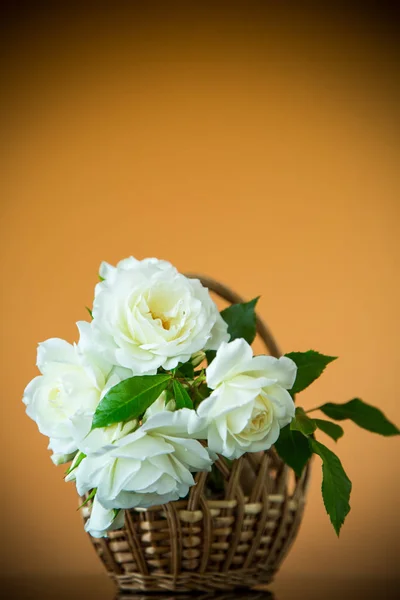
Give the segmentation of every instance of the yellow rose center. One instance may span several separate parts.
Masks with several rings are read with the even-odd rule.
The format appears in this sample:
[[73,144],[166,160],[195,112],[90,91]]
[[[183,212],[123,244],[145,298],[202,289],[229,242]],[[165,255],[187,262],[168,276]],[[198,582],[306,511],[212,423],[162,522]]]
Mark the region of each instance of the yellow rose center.
[[260,396],[257,400],[256,405],[253,409],[250,419],[247,424],[245,428],[243,433],[247,435],[253,435],[267,431],[270,427],[273,419],[273,412],[272,408],[269,404],[269,401],[265,398]]
[[264,429],[266,424],[266,421],[268,421],[268,415],[267,411],[261,411],[253,417],[252,418],[250,422],[250,428],[255,431],[258,431]]
[[163,329],[169,331],[171,326],[171,320],[163,314],[162,313],[158,313],[150,308],[150,314],[153,320],[159,320]]
[[61,391],[59,387],[55,387],[53,388],[52,388],[48,396],[49,403],[55,407],[55,408],[59,408],[61,406],[60,397]]

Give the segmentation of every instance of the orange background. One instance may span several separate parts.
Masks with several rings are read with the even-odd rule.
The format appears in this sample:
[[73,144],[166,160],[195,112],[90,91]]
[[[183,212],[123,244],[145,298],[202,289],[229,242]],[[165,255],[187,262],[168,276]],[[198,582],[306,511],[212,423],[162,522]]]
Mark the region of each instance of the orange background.
[[[394,421],[400,422],[398,391],[399,355],[399,176],[399,89],[392,35],[371,15],[291,12],[250,2],[239,10],[233,5],[221,12],[200,7],[188,13],[164,7],[127,13],[117,10],[89,15],[31,14],[9,24],[6,46],[6,85],[2,102],[3,138],[1,222],[3,354],[1,439],[2,443],[2,535],[9,539],[1,560],[4,573],[96,574],[103,571],[82,529],[74,486],[63,482],[63,469],[51,465],[45,439],[25,415],[21,399],[24,387],[35,374],[36,343],[49,337],[78,338],[74,323],[87,317],[101,259],[114,263],[129,255],[169,259],[177,268],[212,275],[249,298],[261,294],[259,309],[284,351],[313,348],[341,357],[300,400],[308,408],[326,401],[344,402],[357,395],[378,406]],[[395,578],[398,553],[398,440],[381,438],[345,423],[346,434],[336,447],[353,484],[352,509],[338,542],[325,513],[320,494],[320,469],[316,459],[304,523],[280,575]],[[321,440],[332,448],[335,444],[321,434]]]

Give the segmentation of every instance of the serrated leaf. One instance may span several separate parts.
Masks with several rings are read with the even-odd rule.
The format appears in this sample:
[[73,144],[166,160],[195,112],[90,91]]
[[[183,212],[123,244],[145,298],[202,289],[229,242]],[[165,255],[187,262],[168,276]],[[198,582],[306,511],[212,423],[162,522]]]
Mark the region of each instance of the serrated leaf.
[[369,431],[380,434],[384,436],[389,436],[398,435],[400,432],[398,428],[386,418],[384,414],[379,409],[368,404],[357,398],[343,404],[327,403],[318,408],[329,417],[335,420],[342,421],[340,420],[350,419],[360,427]]
[[322,486],[322,494],[325,507],[337,535],[338,535],[346,517],[350,510],[350,506],[349,502],[352,486],[351,482],[347,476],[339,459],[334,453],[325,446],[310,437],[309,442],[313,452],[319,455],[323,461],[322,466],[323,477]]
[[321,375],[325,368],[330,362],[334,361],[338,357],[327,356],[312,350],[304,352],[292,352],[285,355],[294,361],[297,366],[297,374],[295,382],[291,390],[290,391],[292,395],[300,392],[307,388],[307,387]]
[[279,455],[285,463],[289,465],[295,472],[299,478],[304,468],[312,454],[307,438],[301,433],[290,429],[290,425],[287,425],[281,429],[279,438],[275,443],[275,447]]
[[308,436],[313,434],[317,427],[315,421],[307,416],[303,408],[297,406],[295,416],[291,422],[290,425],[291,430],[299,431],[301,433],[305,436]]
[[321,419],[313,419],[319,429],[335,441],[336,441],[343,436],[344,432],[343,428],[335,423],[327,420]]
[[234,304],[220,312],[222,317],[228,325],[228,331],[231,341],[238,338],[243,338],[250,344],[254,341],[256,334],[256,318],[255,307],[260,297],[257,297],[246,303],[242,303]]
[[140,418],[151,404],[155,401],[166,388],[172,376],[168,374],[158,374],[152,375],[135,376],[122,381],[111,388],[98,405],[93,418],[92,429],[109,426],[113,424]]
[[176,407],[178,409],[185,408],[194,409],[193,403],[187,391],[183,385],[179,381],[175,380],[173,382],[173,390]]

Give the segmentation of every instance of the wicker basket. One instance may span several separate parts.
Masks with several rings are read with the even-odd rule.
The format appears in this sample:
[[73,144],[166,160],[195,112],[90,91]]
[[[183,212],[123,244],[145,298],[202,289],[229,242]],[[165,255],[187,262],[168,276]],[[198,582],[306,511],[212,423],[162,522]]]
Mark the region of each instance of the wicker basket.
[[[148,509],[136,508],[126,512],[124,529],[110,532],[108,538],[96,539],[89,536],[110,577],[115,581],[121,591],[174,591],[179,592],[229,590],[239,587],[251,588],[258,585],[270,583],[296,536],[302,516],[309,473],[309,464],[304,470],[301,478],[297,478],[272,449],[264,453],[247,454],[229,465],[222,457],[215,463],[224,483],[222,492],[212,492],[208,473],[204,472],[196,474],[196,485],[191,488],[188,498]],[[211,279],[196,276],[211,290],[226,300],[234,303],[243,301],[237,294]],[[279,356],[279,350],[264,323],[257,318],[257,330],[271,355]],[[84,519],[89,518],[90,508],[88,504],[83,510]]]

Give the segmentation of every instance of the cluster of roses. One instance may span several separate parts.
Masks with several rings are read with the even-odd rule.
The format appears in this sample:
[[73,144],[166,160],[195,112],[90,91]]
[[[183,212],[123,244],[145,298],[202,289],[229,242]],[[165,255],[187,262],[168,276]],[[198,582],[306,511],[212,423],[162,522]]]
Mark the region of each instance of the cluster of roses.
[[[194,481],[192,473],[210,470],[217,453],[229,459],[239,458],[243,453],[267,450],[277,441],[281,429],[293,419],[296,410],[289,392],[296,378],[297,365],[288,357],[254,356],[250,345],[242,338],[230,340],[227,327],[208,291],[198,280],[184,277],[170,263],[154,259],[136,260],[132,257],[121,261],[115,268],[104,262],[100,269],[100,282],[96,285],[91,322],[78,322],[79,343],[72,345],[61,339],[50,339],[38,345],[37,364],[41,375],[32,379],[23,396],[28,415],[35,420],[41,433],[49,437],[53,463],[60,464],[72,461],[65,480],[75,480],[78,493],[92,497],[92,511],[85,528],[95,537],[106,535],[107,531],[123,526],[125,509],[163,504],[186,496]],[[202,369],[202,360],[210,350],[213,359]]]

